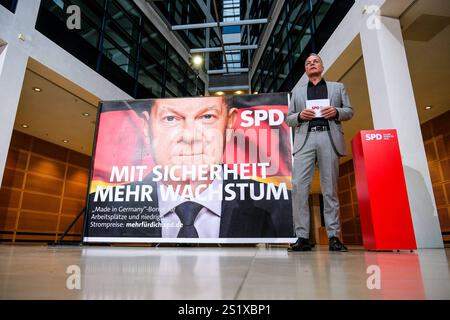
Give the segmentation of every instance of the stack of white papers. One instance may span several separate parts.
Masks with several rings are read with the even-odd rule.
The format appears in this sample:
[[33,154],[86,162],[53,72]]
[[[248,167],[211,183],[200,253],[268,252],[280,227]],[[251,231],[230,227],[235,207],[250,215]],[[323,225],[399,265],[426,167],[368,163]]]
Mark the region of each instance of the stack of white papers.
[[307,100],[306,103],[306,109],[309,109],[315,111],[315,118],[317,118],[322,117],[321,110],[325,107],[326,107],[330,106],[330,102],[329,99],[317,99],[315,100]]

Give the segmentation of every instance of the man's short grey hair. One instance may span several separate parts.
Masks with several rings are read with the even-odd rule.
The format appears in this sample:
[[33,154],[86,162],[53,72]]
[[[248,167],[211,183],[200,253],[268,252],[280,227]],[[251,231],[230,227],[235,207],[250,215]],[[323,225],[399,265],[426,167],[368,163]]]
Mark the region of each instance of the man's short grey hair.
[[310,53],[309,55],[305,61],[305,67],[306,65],[306,61],[309,57],[315,57],[319,58],[320,61],[323,66],[323,61],[322,59],[318,54],[314,53]]

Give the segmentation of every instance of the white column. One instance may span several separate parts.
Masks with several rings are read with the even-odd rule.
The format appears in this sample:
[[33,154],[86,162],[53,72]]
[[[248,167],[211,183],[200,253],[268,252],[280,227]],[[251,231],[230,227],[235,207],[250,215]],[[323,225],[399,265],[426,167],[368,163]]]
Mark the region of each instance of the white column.
[[0,48],[0,185],[2,180],[11,137],[13,129],[18,105],[22,88],[28,57],[24,52],[13,45],[5,45]]
[[[399,20],[381,16],[379,28],[370,29],[363,25],[360,34],[374,125],[375,129],[397,129],[404,170],[416,239],[419,248],[443,248],[443,242],[432,187],[417,111],[400,24]],[[390,192],[386,189],[386,195]]]
[[33,48],[32,38],[40,4],[40,1],[19,1],[16,9],[16,13],[13,14],[3,8],[0,14],[2,19],[0,29],[4,29],[0,32],[0,43],[7,43],[0,48],[0,184],[3,177],[6,161],[18,106],[22,89],[23,82],[30,52]]

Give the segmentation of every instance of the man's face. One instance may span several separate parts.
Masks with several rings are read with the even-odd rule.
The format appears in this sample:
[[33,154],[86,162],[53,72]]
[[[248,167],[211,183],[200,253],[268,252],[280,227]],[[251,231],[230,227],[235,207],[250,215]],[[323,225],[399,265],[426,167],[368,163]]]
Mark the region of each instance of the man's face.
[[149,126],[152,149],[155,162],[160,165],[203,165],[221,164],[225,145],[225,131],[227,127],[231,128],[235,109],[228,109],[224,102],[223,97],[207,97],[203,98],[169,99],[156,100],[151,110]]
[[311,56],[309,57],[308,57],[305,63],[305,71],[308,77],[315,75],[319,75],[319,76],[323,73],[324,69],[323,65],[320,58],[317,56]]

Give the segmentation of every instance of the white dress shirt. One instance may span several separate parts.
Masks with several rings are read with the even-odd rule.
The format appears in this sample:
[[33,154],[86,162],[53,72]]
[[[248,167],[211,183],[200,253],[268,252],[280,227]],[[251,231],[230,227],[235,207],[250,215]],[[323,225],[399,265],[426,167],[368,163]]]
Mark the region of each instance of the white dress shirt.
[[[167,186],[160,182],[157,183],[158,200],[159,208],[159,213],[161,217],[162,229],[162,238],[177,238],[178,233],[182,226],[182,224],[174,209],[178,205],[187,201],[192,201],[202,205],[203,207],[198,214],[194,222],[194,225],[200,238],[219,238],[222,203],[223,176],[221,172],[215,180],[209,185],[207,189],[203,190],[198,196],[191,199],[185,198],[180,195],[175,200],[171,197],[165,201],[161,200],[161,188],[167,188]],[[220,189],[220,193],[216,192]]]

